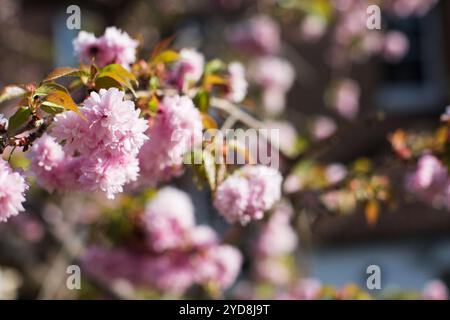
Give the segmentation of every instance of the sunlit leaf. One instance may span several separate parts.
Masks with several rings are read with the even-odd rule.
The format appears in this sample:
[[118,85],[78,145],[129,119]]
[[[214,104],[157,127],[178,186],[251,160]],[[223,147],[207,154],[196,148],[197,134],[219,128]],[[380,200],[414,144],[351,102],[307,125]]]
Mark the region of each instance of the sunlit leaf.
[[10,117],[8,127],[8,132],[12,133],[13,132],[23,126],[28,120],[31,114],[31,111],[29,107],[22,106],[24,107],[21,107]]
[[156,57],[152,59],[152,62],[156,64],[157,63],[170,63],[175,61],[179,59],[179,55],[176,51],[170,50],[166,50],[157,55]]
[[205,150],[203,152],[203,165],[205,173],[206,178],[211,189],[211,190],[215,190],[216,184],[216,170],[215,159],[213,155],[209,152]]
[[62,77],[69,76],[78,76],[83,74],[83,73],[80,69],[76,68],[68,67],[62,67],[54,69],[50,74],[49,74],[44,78],[43,82],[46,82],[54,80]]
[[209,94],[207,91],[203,90],[199,90],[195,96],[193,100],[193,101],[195,105],[200,111],[205,113],[208,111],[210,103],[210,99]]
[[224,70],[226,65],[225,64],[224,62],[218,59],[214,59],[210,61],[205,65],[205,74],[213,74],[220,71]]
[[77,105],[73,100],[69,93],[66,91],[54,91],[49,94],[45,99],[45,101],[53,104],[56,106],[60,106],[66,109],[73,111],[82,117],[84,117],[84,116],[79,110]]
[[203,126],[205,129],[217,129],[218,127],[218,126],[215,120],[209,114],[205,113],[201,113],[201,117]]
[[156,113],[158,109],[159,105],[159,103],[157,97],[154,95],[153,94],[150,100],[147,105],[150,111],[154,113]]
[[5,101],[17,98],[22,97],[27,93],[27,90],[19,86],[13,85],[9,85],[11,86],[6,86],[0,93],[0,103],[4,102]]
[[126,80],[131,83],[137,84],[137,80],[135,76],[129,71],[119,64],[110,64],[101,69],[99,74],[100,76],[104,74],[105,73],[109,73],[111,72],[116,74],[125,80]]
[[225,85],[227,84],[227,80],[224,78],[217,75],[215,75],[209,74],[211,75],[206,75],[204,79],[204,84],[205,86],[220,85]]
[[84,115],[80,112],[78,107],[65,87],[61,85],[51,82],[47,82],[37,88],[35,92],[34,97],[40,97],[44,101],[42,103],[45,107],[44,111],[52,113],[52,111],[57,111],[58,108],[62,108],[73,111],[85,119]]
[[[137,84],[137,81],[134,75],[119,64],[111,64],[101,69],[95,83],[96,87],[104,87],[103,85],[126,88],[129,89],[135,96],[135,92],[132,84]],[[120,86],[116,86],[113,81],[106,81],[100,80],[99,84],[98,82],[99,79],[105,78],[105,77],[113,79],[116,82],[120,84]]]
[[61,106],[56,104],[49,101],[45,101],[41,104],[40,109],[47,113],[55,115],[56,114],[61,113],[65,110],[64,107]]
[[151,54],[151,60],[153,60],[153,59],[167,48],[173,40],[174,36],[172,36],[162,40],[158,43],[156,45]]
[[365,215],[367,223],[371,226],[373,226],[376,224],[379,214],[379,204],[377,201],[371,200],[366,204],[365,211]]

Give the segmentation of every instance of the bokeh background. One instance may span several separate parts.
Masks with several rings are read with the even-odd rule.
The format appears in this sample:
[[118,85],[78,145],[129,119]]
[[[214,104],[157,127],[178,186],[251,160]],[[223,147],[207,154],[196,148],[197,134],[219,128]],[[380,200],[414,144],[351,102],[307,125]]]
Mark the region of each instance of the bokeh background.
[[[303,1],[249,0],[173,0],[158,1],[130,0],[52,1],[0,0],[0,87],[13,83],[27,83],[39,80],[56,66],[77,65],[77,60],[73,53],[72,40],[79,31],[66,29],[67,5],[76,4],[81,8],[81,28],[100,35],[107,26],[115,25],[142,40],[144,53],[148,53],[162,39],[174,35],[174,48],[194,47],[204,52],[206,57],[219,57],[226,59],[237,57],[248,58],[244,52],[236,52],[227,40],[226,33],[232,25],[256,15],[263,14],[273,18],[280,26],[283,56],[293,64],[297,75],[295,83],[288,94],[287,107],[280,117],[289,120],[300,133],[310,129],[309,121],[317,115],[327,115],[340,127],[345,127],[338,140],[320,155],[322,161],[348,162],[358,157],[367,157],[375,161],[393,157],[387,134],[398,128],[425,129],[435,127],[448,102],[448,93],[450,5],[449,1],[441,1],[426,14],[405,17],[383,16],[383,31],[400,30],[407,36],[409,43],[408,53],[399,61],[391,62],[379,56],[367,57],[345,68],[345,72],[358,82],[361,92],[358,118],[350,125],[326,104],[326,90],[339,68],[333,68],[333,61],[340,59],[337,53],[329,52],[333,41],[333,26],[328,26],[323,35],[312,41],[305,41],[302,23],[306,13],[292,5]],[[367,276],[365,267],[375,263],[382,268],[382,288],[420,289],[430,279],[439,278],[450,285],[450,212],[439,210],[404,196],[391,208],[382,210],[375,225],[368,225],[363,211],[345,215],[316,214],[305,218],[309,221],[299,227],[300,245],[299,261],[304,273],[330,284],[340,286],[352,282],[364,287]],[[23,246],[23,235],[40,238],[39,227],[31,221],[12,220],[12,224],[0,225],[0,268],[3,279],[17,278],[19,282],[28,284],[17,295],[22,298],[35,297],[39,282],[35,274],[47,274],[50,265],[42,262],[57,257],[57,249],[47,253],[42,246]],[[200,221],[207,221],[221,231],[225,228],[224,222],[213,214],[208,194],[192,187],[189,177],[175,182],[191,192]],[[402,190],[402,177],[406,170],[393,163],[387,170],[394,176],[394,190]],[[367,118],[383,111],[385,120],[373,123]],[[75,200],[67,206],[77,205]]]

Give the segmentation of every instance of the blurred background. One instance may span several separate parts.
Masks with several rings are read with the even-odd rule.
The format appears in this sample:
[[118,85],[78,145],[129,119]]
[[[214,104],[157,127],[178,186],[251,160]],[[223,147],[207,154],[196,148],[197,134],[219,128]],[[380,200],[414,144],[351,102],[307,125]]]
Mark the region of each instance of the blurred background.
[[[448,77],[450,54],[449,48],[450,6],[449,1],[441,1],[422,14],[413,14],[405,16],[388,13],[383,15],[382,32],[401,31],[408,39],[407,51],[399,60],[376,54],[341,52],[336,44],[336,21],[309,30],[304,20],[311,15],[302,0],[172,0],[158,1],[130,0],[52,1],[0,0],[0,87],[10,84],[38,81],[56,66],[76,66],[77,60],[73,53],[72,40],[79,32],[66,27],[67,7],[73,3],[81,8],[81,29],[100,34],[108,26],[115,25],[141,40],[143,56],[148,55],[153,47],[164,38],[174,36],[174,48],[196,47],[208,58],[219,57],[227,61],[235,59],[251,62],[252,55],[234,48],[227,37],[234,26],[258,15],[268,16],[278,25],[281,37],[281,55],[293,65],[297,76],[287,96],[286,108],[276,118],[290,121],[301,135],[310,130],[314,120],[323,117],[339,128],[344,127],[337,140],[320,155],[320,161],[347,163],[359,157],[367,157],[376,163],[393,157],[387,135],[398,128],[425,130],[435,127],[448,102]],[[299,225],[300,248],[299,259],[303,272],[326,283],[341,286],[351,281],[365,288],[367,265],[375,264],[382,268],[382,288],[421,289],[429,279],[439,278],[450,286],[450,212],[439,210],[404,196],[391,208],[381,210],[375,225],[368,225],[363,210],[350,214],[322,214],[306,215],[307,223]],[[31,283],[36,282],[29,269],[49,268],[41,262],[56,254],[42,251],[43,246],[30,247],[24,251],[20,234],[39,238],[39,228],[31,221],[22,221],[19,215],[12,225],[0,225],[0,267],[5,280],[10,269],[18,274],[7,276]],[[360,91],[358,117],[350,121],[331,108],[327,100],[327,91],[334,80],[342,77],[355,79]],[[206,221],[224,231],[226,224],[214,214],[206,191],[196,191],[188,177],[175,182],[192,193],[199,222]],[[400,192],[405,169],[387,160],[388,166],[382,170],[392,175],[394,192]],[[32,286],[20,293],[18,297],[32,297],[37,290]],[[371,121],[372,117],[383,113],[383,121]],[[305,200],[294,194],[290,197],[295,202]],[[317,0],[319,8],[325,2],[334,2]],[[284,165],[287,171],[291,165],[288,160]]]

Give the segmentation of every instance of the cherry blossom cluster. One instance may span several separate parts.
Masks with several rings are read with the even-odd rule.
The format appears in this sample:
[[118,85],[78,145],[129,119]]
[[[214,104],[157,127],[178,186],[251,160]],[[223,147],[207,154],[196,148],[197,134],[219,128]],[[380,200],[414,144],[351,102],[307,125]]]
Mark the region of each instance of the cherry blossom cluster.
[[82,31],[78,34],[77,38],[73,40],[73,44],[75,51],[81,62],[88,64],[93,60],[99,67],[103,67],[109,64],[116,63],[128,68],[136,59],[136,50],[138,46],[138,41],[134,40],[126,33],[115,27],[108,27],[101,37],[97,37],[93,34],[88,32]]
[[415,171],[407,175],[405,184],[407,190],[417,195],[421,199],[437,207],[450,207],[450,182],[448,174],[448,168],[436,157],[430,154],[426,154],[421,156],[417,164]]
[[229,245],[220,244],[216,232],[207,225],[195,225],[194,208],[188,194],[171,187],[165,187],[159,191],[155,197],[148,202],[141,220],[141,227],[145,235],[147,246],[143,248],[121,248],[109,249],[98,247],[93,247],[85,254],[83,261],[88,271],[107,281],[122,279],[126,280],[135,285],[149,285],[167,294],[180,295],[195,284],[204,285],[212,284],[223,290],[229,288],[234,282],[239,274],[243,258],[240,252],[235,248]]
[[24,210],[23,203],[25,200],[24,192],[29,188],[23,176],[18,172],[14,172],[6,161],[0,158],[0,222],[5,222],[12,216],[16,216],[19,212]]
[[286,257],[294,252],[297,247],[298,241],[296,232],[291,225],[291,221],[293,214],[293,208],[287,203],[281,203],[273,209],[273,212],[268,221],[262,224],[253,245],[254,258],[256,262],[253,266],[256,277],[261,281],[267,282],[278,286],[282,286],[288,284],[292,280],[293,276],[292,270],[286,262]]
[[263,218],[265,212],[271,209],[281,196],[281,188],[282,178],[280,173],[275,169],[260,165],[248,165],[236,171],[222,182],[217,188],[214,200],[214,205],[222,216],[230,223],[239,222],[242,224],[246,224],[253,220],[258,220]]
[[277,55],[281,50],[281,40],[280,29],[277,23],[270,17],[263,15],[257,15],[246,21],[241,22],[234,25],[227,31],[227,37],[229,41],[236,49],[245,51],[255,57],[251,62],[249,69],[249,77],[253,80],[255,84],[262,88],[262,92],[261,101],[265,111],[270,115],[276,115],[281,113],[284,109],[286,105],[286,95],[294,83],[295,77],[295,70],[291,63]]
[[157,114],[152,120],[149,128],[146,134],[151,138],[144,143],[139,155],[139,160],[141,171],[141,175],[140,182],[143,184],[154,185],[159,182],[168,180],[182,173],[183,156],[188,152],[202,144],[202,123],[200,113],[188,96],[166,96],[160,104]]
[[101,89],[98,93],[93,91],[83,103],[83,107],[79,109],[83,117],[72,111],[65,112],[56,116],[54,124],[50,130],[50,134],[44,136],[37,141],[32,148],[30,155],[32,172],[36,175],[38,183],[50,191],[72,191],[76,190],[93,191],[99,190],[105,192],[108,198],[114,198],[115,194],[123,191],[123,186],[129,182],[136,181],[139,173],[138,152],[148,138],[145,134],[148,126],[146,121],[139,117],[140,111],[136,109],[132,101],[124,100],[124,93],[115,88],[107,89]]

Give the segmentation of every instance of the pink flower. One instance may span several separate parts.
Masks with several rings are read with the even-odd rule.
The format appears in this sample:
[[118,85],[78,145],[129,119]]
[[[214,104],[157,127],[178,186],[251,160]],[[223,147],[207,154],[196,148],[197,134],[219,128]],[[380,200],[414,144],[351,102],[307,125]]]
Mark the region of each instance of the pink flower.
[[402,17],[412,15],[423,15],[427,13],[439,0],[390,0],[388,3],[388,8],[398,15]]
[[265,211],[269,210],[281,197],[281,186],[282,178],[279,172],[275,169],[260,165],[248,165],[234,173],[218,186],[214,200],[214,204],[218,211],[227,221],[231,223],[239,220],[243,225],[254,219],[261,219]]
[[445,200],[439,198],[445,197],[444,192],[445,194],[448,183],[448,171],[435,156],[426,154],[422,156],[419,160],[416,171],[406,177],[406,186],[407,190],[418,195],[421,198],[426,201],[438,204],[445,201]]
[[262,226],[260,233],[256,241],[255,249],[258,254],[265,257],[276,256],[287,254],[295,250],[298,240],[295,232],[289,223],[289,221],[285,221],[274,215],[269,221],[269,222]]
[[272,56],[267,56],[258,59],[251,64],[249,70],[251,76],[254,81],[263,88],[263,104],[266,110],[271,114],[275,114],[281,112],[285,106],[285,98],[286,94],[293,85],[295,77],[295,71],[293,66],[286,60]]
[[275,285],[282,286],[288,284],[291,279],[291,273],[288,267],[285,262],[279,259],[274,258],[270,257],[265,257],[263,258],[259,258],[256,262],[255,271],[256,275],[260,280],[268,282]]
[[247,94],[248,83],[245,77],[245,71],[244,67],[241,63],[237,62],[233,62],[228,65],[229,79],[229,91],[227,95],[228,99],[229,99],[233,102],[238,103],[242,102]]
[[[63,162],[64,166],[73,165],[74,169],[69,172],[78,176],[74,179],[77,183],[76,188],[87,191],[102,190],[109,198],[113,198],[116,193],[122,192],[124,185],[137,179],[139,171],[138,153],[141,147],[148,138],[145,134],[147,127],[147,122],[139,117],[140,111],[136,110],[132,101],[124,101],[124,93],[115,88],[111,88],[107,90],[101,89],[98,93],[94,92],[84,101],[84,105],[80,110],[85,119],[71,111],[57,115],[52,130],[52,134],[60,142],[65,142],[62,149],[66,155]],[[46,153],[55,154],[60,162],[62,158],[61,150],[46,138],[41,149],[36,149],[35,154],[47,149]],[[51,163],[46,166],[56,167],[49,172],[50,178],[58,178],[57,167],[55,163]],[[57,182],[52,187],[50,183],[49,190],[58,186]],[[40,163],[36,163],[34,170],[38,169]],[[64,178],[63,182],[72,181]]]
[[128,34],[115,27],[108,27],[102,37],[96,38],[94,34],[82,31],[78,34],[77,38],[73,40],[74,50],[82,62],[88,64],[94,58],[96,66],[103,67],[108,64],[115,63],[120,64],[127,68],[136,60],[136,49],[138,46],[138,42],[130,38]]
[[401,32],[395,31],[390,31],[385,36],[383,53],[385,58],[390,62],[394,63],[399,61],[405,56],[409,49],[409,41],[405,34]]
[[241,268],[243,259],[241,253],[234,247],[227,245],[221,245],[219,246],[213,247],[207,250],[205,254],[198,257],[198,261],[196,264],[196,272],[200,282],[206,282],[211,281],[219,285],[220,289],[228,289],[236,280]]
[[327,26],[326,22],[322,17],[315,15],[308,15],[302,22],[300,29],[302,37],[305,41],[312,42],[319,40],[323,36],[326,31]]
[[348,119],[352,119],[356,117],[359,108],[360,88],[357,82],[351,79],[344,79],[336,86],[334,97],[333,106],[340,115]]
[[47,134],[45,134],[35,142],[32,147],[29,156],[31,160],[30,171],[36,176],[38,184],[50,192],[56,190],[60,192],[68,191],[74,189],[77,184],[77,180],[80,174],[78,167],[80,163],[77,159],[66,155],[61,145],[57,143],[55,139]]
[[186,96],[175,96],[171,97],[167,96],[163,100],[161,104],[150,128],[147,133],[151,139],[144,144],[139,154],[139,158],[141,170],[141,183],[154,185],[158,182],[167,180],[180,174],[182,169],[183,157],[186,153],[193,150],[202,140],[202,123],[199,111],[195,107],[191,99]]
[[312,135],[315,140],[322,140],[327,138],[334,134],[337,129],[337,126],[335,122],[332,118],[324,116],[318,116],[314,121],[312,125],[311,132]]
[[113,62],[121,65],[127,67],[131,64],[135,62],[136,58],[136,50],[138,46],[138,41],[133,39],[125,32],[115,27],[108,27],[105,31],[103,38],[106,43],[108,49],[114,53],[114,58]]
[[15,216],[19,214],[19,212],[24,211],[23,203],[25,200],[24,194],[28,187],[22,175],[17,172],[13,172],[11,168],[7,162],[0,158],[0,222],[6,222],[11,216]]
[[73,45],[75,52],[78,56],[81,62],[88,64],[94,59],[95,64],[102,67],[110,63],[114,60],[114,54],[108,47],[105,39],[101,38],[97,39],[94,34],[83,31],[80,31],[77,37],[73,41]]
[[60,141],[65,140],[64,151],[72,153],[77,151],[82,154],[100,151],[116,155],[136,155],[141,147],[148,138],[145,134],[148,125],[144,119],[139,118],[140,111],[136,109],[132,101],[124,100],[124,92],[114,88],[107,89],[109,90],[102,89],[97,93],[92,91],[88,98],[84,101],[83,106],[80,110],[87,119],[87,122],[73,111],[61,113],[55,119],[55,125],[52,130],[52,134]]
[[245,178],[237,175],[231,175],[217,187],[216,194],[214,200],[214,205],[217,209],[225,218],[230,223],[240,220],[242,223],[246,223],[250,218],[246,216],[246,212],[248,204],[249,194],[250,192],[248,182]]
[[139,256],[123,248],[111,249],[106,249],[99,247],[91,247],[86,250],[81,258],[81,263],[83,268],[88,274],[97,278],[103,281],[120,280],[127,280],[133,283],[139,283],[141,280],[140,268],[141,260]]
[[333,163],[329,165],[328,165],[325,170],[325,175],[329,184],[335,184],[341,181],[346,177],[348,172],[345,166],[339,163]]
[[448,300],[449,296],[448,294],[448,290],[446,286],[442,281],[438,280],[435,280],[428,282],[425,286],[422,292],[422,295],[423,299],[428,300]]
[[141,266],[140,267],[143,280],[163,292],[175,295],[181,295],[196,282],[195,269],[191,262],[191,256],[181,252],[174,252],[170,254],[160,255],[153,257],[144,258]]
[[293,294],[296,299],[303,300],[311,300],[318,299],[322,290],[322,286],[321,282],[315,279],[311,278],[304,278],[299,281],[299,282],[295,287],[293,291]]
[[8,119],[4,117],[4,115],[0,113],[0,133],[2,130],[6,130],[8,127]]
[[218,244],[219,240],[217,235],[215,231],[211,227],[204,225],[200,225],[190,229],[187,236],[188,238],[188,243],[193,247],[198,249],[202,249],[214,246]]
[[265,121],[265,128],[269,130],[276,130],[278,135],[278,145],[279,149],[288,155],[293,156],[297,151],[298,134],[296,129],[290,122],[286,121]]
[[176,63],[173,70],[170,74],[169,81],[176,83],[177,87],[181,90],[185,91],[188,86],[199,81],[202,76],[204,68],[204,56],[200,53],[194,49],[185,48],[180,51],[179,55],[179,59]]
[[287,61],[281,58],[273,56],[266,56],[258,59],[252,63],[249,70],[253,80],[258,84],[265,88],[279,89],[282,91],[287,92],[291,87],[295,79],[295,71],[293,66]]
[[270,17],[261,15],[253,17],[247,21],[235,25],[229,30],[227,35],[229,42],[239,50],[243,50],[255,54],[268,54],[277,52],[281,46],[279,26]]
[[[155,197],[147,203],[143,219],[144,227],[148,233],[150,246],[157,252],[184,246],[185,242],[185,236],[188,231],[193,228],[195,223],[194,218],[194,208],[192,203],[187,194],[172,187],[165,187],[159,191]],[[202,237],[203,235],[197,233],[195,236]],[[202,239],[195,239],[199,241]]]

